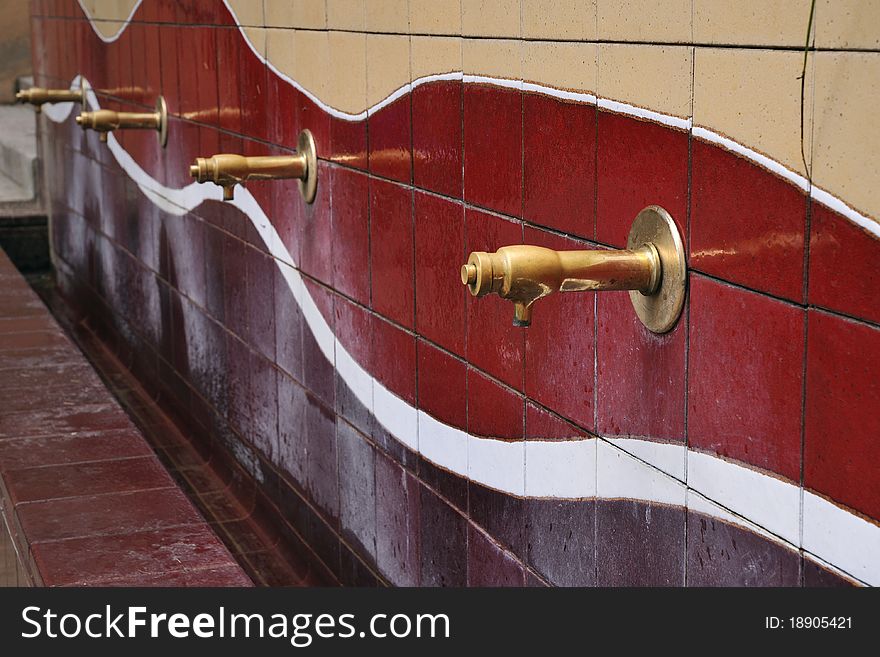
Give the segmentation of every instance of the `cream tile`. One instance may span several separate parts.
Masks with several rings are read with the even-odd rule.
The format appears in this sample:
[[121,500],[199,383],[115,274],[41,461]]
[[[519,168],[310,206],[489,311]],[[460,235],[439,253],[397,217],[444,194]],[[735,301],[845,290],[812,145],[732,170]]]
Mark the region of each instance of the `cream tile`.
[[432,34],[461,35],[461,22],[462,0],[409,0],[409,21],[411,33],[416,34]]
[[261,57],[265,58],[267,51],[267,29],[259,27],[243,27],[242,29],[246,38],[256,52],[260,54]]
[[691,0],[665,0],[661,2],[654,0],[597,0],[597,30],[598,38],[604,40],[675,43],[690,43],[692,36],[692,11]]
[[611,44],[600,44],[598,58],[598,95],[602,98],[621,102],[682,118],[690,118],[692,109],[692,67],[693,49],[688,46],[666,46]]
[[813,180],[816,185],[837,196],[846,203],[880,222],[880,132],[877,128],[878,107],[880,107],[880,53],[848,53],[818,52],[816,56],[816,70],[815,115],[813,137]]
[[294,60],[296,73],[294,77],[305,89],[332,106],[334,106],[334,100],[328,93],[333,87],[328,84],[327,69],[327,64],[330,60],[330,53],[328,31],[296,30],[294,34]]
[[295,58],[295,31],[288,29],[277,29],[271,28],[266,31],[267,35],[266,42],[266,52],[269,63],[279,71],[289,77],[293,78],[296,73]]
[[521,41],[508,40],[465,39],[462,43],[462,57],[463,73],[471,75],[482,75],[517,80],[522,80]]
[[523,43],[523,77],[524,81],[570,91],[595,94],[597,87],[598,59],[598,48],[597,44],[537,41],[528,41]]
[[462,0],[462,34],[468,36],[517,37],[521,36],[520,13],[520,0]]
[[356,114],[367,108],[367,90],[366,35],[362,33],[330,31],[328,35],[328,41],[330,57],[329,77],[326,83],[328,99],[332,98],[334,107],[343,111]]
[[436,37],[414,36],[411,40],[411,75],[413,80],[436,74],[462,71],[462,45],[460,37]]
[[[803,54],[796,51],[779,51],[748,49],[724,49],[698,48],[695,55],[694,70],[694,125],[710,129],[764,154],[803,175],[800,140],[800,121],[801,87],[799,78],[803,63]],[[811,65],[807,71],[806,110],[806,151],[809,158],[809,144],[813,71]]]
[[409,9],[407,0],[369,0],[366,4],[366,13],[365,18],[367,31],[376,32],[388,32],[405,34],[409,33]]
[[410,36],[369,34],[366,38],[367,84],[367,102],[370,107],[381,101],[398,89],[410,82]]
[[572,40],[596,40],[597,0],[522,0],[522,33],[524,37],[533,38]]
[[326,25],[325,0],[264,0],[265,23],[269,27],[289,27],[313,29],[323,29]]
[[237,23],[241,26],[257,26],[261,27],[265,24],[262,3],[249,0],[227,0],[229,7],[235,15]]
[[810,12],[810,0],[775,0],[771,3],[764,0],[741,0],[734,2],[727,0],[694,0],[693,20],[694,38],[695,43],[714,44],[735,44],[789,46],[804,46]]
[[326,0],[327,25],[328,29],[365,30],[365,24],[366,4],[365,0]]
[[880,3],[875,0],[817,0],[816,15],[816,46],[830,48],[873,49],[880,48]]

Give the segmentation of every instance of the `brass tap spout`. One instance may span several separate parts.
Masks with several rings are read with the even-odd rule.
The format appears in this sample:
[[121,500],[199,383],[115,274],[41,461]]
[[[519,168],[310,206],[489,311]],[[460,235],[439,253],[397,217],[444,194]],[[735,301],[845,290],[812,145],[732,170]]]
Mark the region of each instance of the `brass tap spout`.
[[532,245],[513,245],[500,248],[494,253],[472,252],[461,270],[461,279],[473,296],[480,297],[493,293],[514,303],[514,326],[527,327],[531,324],[532,307],[537,300],[556,292],[628,290],[639,317],[654,332],[665,332],[672,327],[680,314],[685,290],[685,262],[682,244],[675,224],[662,208],[652,206],[642,211],[635,220],[626,250],[585,250],[559,251]]
[[232,200],[234,196],[234,186],[248,180],[299,179],[300,189],[307,202],[313,201],[316,189],[317,165],[314,143],[310,131],[304,130],[300,135],[298,152],[292,155],[282,156],[244,156],[236,154],[219,154],[206,158],[200,157],[189,167],[190,175],[200,183],[211,182],[223,188],[223,200]]
[[45,103],[74,102],[83,103],[84,99],[84,91],[81,89],[77,90],[67,89],[50,89],[38,87],[31,87],[31,88],[18,91],[15,96],[17,103],[28,103],[34,105],[37,112],[41,111],[41,105]]
[[532,305],[539,299],[555,292],[615,290],[637,290],[643,294],[653,294],[659,285],[661,274],[659,255],[653,245],[647,244],[635,250],[602,251],[597,250],[558,251],[531,245],[516,245],[503,247],[494,253],[473,252],[461,271],[461,278],[473,296],[480,297],[493,292],[515,304],[514,326],[528,327],[531,322]]
[[157,108],[155,112],[142,113],[120,112],[104,109],[81,112],[74,121],[84,129],[98,131],[101,142],[106,142],[108,133],[120,129],[156,130],[159,135],[160,144],[164,147],[167,142],[167,110],[164,99],[161,95],[157,101]]

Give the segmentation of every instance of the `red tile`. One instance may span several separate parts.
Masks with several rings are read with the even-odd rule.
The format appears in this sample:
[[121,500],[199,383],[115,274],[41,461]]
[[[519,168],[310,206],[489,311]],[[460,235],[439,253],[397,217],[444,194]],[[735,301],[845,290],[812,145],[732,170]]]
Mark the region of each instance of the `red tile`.
[[734,154],[699,140],[693,140],[691,223],[691,265],[699,270],[745,286],[797,301],[802,301],[806,210],[806,195],[792,184]]
[[[594,330],[595,326],[595,292],[575,292],[571,293],[555,293],[536,302],[533,307],[533,322],[525,332],[525,391],[527,395],[551,409],[585,427],[592,427],[594,418],[595,356]],[[525,227],[525,243],[558,250],[577,250],[587,248],[584,244],[527,227]]]
[[880,251],[880,239],[836,213],[817,203],[813,203],[811,224],[809,284],[809,303],[880,323],[880,306],[874,286],[868,283],[876,274],[876,264]]
[[247,135],[265,140],[269,138],[269,129],[270,121],[268,107],[268,76],[266,64],[254,54],[248,46],[242,46],[241,51],[241,57],[239,61],[239,77],[237,82],[241,91],[240,97],[242,132]]
[[412,92],[413,179],[416,186],[455,198],[462,198],[462,82],[457,80],[426,83],[414,88]]
[[373,373],[377,380],[392,392],[414,406],[416,399],[416,344],[414,336],[379,318],[374,318],[373,323]]
[[178,30],[178,52],[184,52],[188,55],[179,62],[180,110],[183,116],[190,120],[211,125],[217,125],[219,119],[218,108],[217,45],[216,34],[217,30],[205,27],[191,27]]
[[369,143],[369,169],[372,174],[410,184],[412,178],[411,115],[410,93],[406,94],[368,116]]
[[508,552],[504,550],[484,533],[471,524],[468,524],[468,586],[475,587],[524,587],[524,569],[521,563]]
[[580,429],[531,402],[526,402],[525,435],[527,439],[554,440],[561,440],[584,437],[589,435],[585,430]]
[[134,573],[147,578],[150,574],[175,572],[183,573],[208,567],[232,565],[232,560],[227,550],[205,524],[122,535],[91,537],[39,544],[32,547],[33,558],[46,586],[56,586],[68,584],[104,581],[129,577]]
[[418,390],[419,408],[441,422],[460,429],[465,429],[467,425],[467,376],[465,363],[451,356],[422,340],[418,340]]
[[[305,214],[304,209],[305,204],[299,191],[298,180],[288,179],[272,181],[269,187],[270,200],[266,212],[290,258],[291,263],[299,267],[302,258],[301,253],[302,235]],[[291,211],[291,206],[298,206],[300,211]],[[282,154],[278,149],[272,149],[273,154]],[[325,179],[324,186],[329,183]]]
[[469,367],[467,374],[468,406],[468,433],[480,436],[514,439],[522,439],[524,434],[524,402],[523,398]]
[[144,457],[117,460],[12,470],[5,473],[4,480],[14,504],[78,496],[173,487],[173,481],[165,470],[154,457]]
[[337,297],[334,304],[335,324],[334,323],[336,337],[352,358],[368,372],[372,372],[372,337],[374,317],[368,310],[341,297]]
[[464,209],[461,204],[420,192],[415,192],[415,254],[416,326],[419,333],[436,343],[460,355],[464,355],[467,288],[461,284],[458,274],[460,267],[466,260],[464,245]]
[[368,176],[359,172],[335,167],[332,171],[332,217],[334,241],[333,275],[336,289],[365,305],[370,304],[370,182]]
[[688,383],[688,433],[690,446],[754,465],[795,481],[800,479],[804,334],[804,310],[779,301],[693,275],[690,284],[690,343]]
[[242,38],[237,28],[214,29],[217,43],[217,61],[216,65],[218,84],[218,106],[220,127],[233,132],[240,133],[242,124],[241,113],[241,93],[237,75],[229,75],[229,71],[238,71],[239,62],[242,57]]
[[71,434],[112,430],[131,429],[132,425],[131,421],[117,406],[108,404],[97,404],[71,409],[60,407],[46,407],[22,413],[0,415],[0,439]]
[[522,214],[523,181],[522,148],[522,91],[468,83],[464,89],[464,198],[470,203],[518,217]]
[[[495,294],[475,299],[468,293],[467,300],[466,347],[467,360],[515,388],[522,390],[524,369],[523,364],[525,329],[513,327],[514,308],[512,302],[503,300]],[[484,251],[493,252],[503,246],[522,243],[522,226],[518,223],[505,220],[483,212],[467,209],[465,213],[466,251]],[[449,275],[459,274],[457,270]]]
[[[295,120],[295,112],[273,111],[267,116],[269,141],[287,149],[296,150],[298,142],[298,134],[300,129]],[[267,70],[267,95],[269,107],[280,108],[296,108],[299,92],[287,81],[283,79],[271,70]]]
[[605,435],[628,435],[684,442],[686,319],[684,312],[673,330],[665,334],[655,334],[648,330],[635,315],[628,292],[602,292],[597,295],[598,309],[597,364],[598,433]]
[[297,101],[295,117],[297,130],[309,129],[312,134],[315,142],[318,157],[327,158],[330,154],[330,115],[302,93],[297,91],[296,96]]
[[332,228],[330,196],[330,187],[331,173],[329,165],[319,161],[318,170],[318,182],[316,198],[312,204],[305,204],[300,200],[296,200],[295,211],[296,219],[302,227],[301,259],[300,266],[304,272],[329,285],[333,285],[333,246],[334,238]]
[[204,523],[203,519],[182,492],[176,488],[106,495],[79,497],[20,505],[16,510],[20,524],[29,544],[107,534],[124,534],[142,531],[150,531],[172,526]]
[[880,479],[880,418],[875,404],[880,394],[880,329],[824,313],[811,310],[808,314],[808,333],[804,463],[804,482],[807,487],[876,519],[880,519],[880,488],[876,484]]
[[350,121],[330,116],[329,141],[329,159],[357,169],[366,170],[368,166],[367,129],[367,120]]
[[165,97],[170,114],[179,115],[181,103],[180,104],[179,65],[180,60],[178,44],[179,45],[178,33],[182,28],[164,25],[158,28],[160,44],[160,60],[162,80],[162,93]]
[[594,106],[564,101],[539,94],[525,93],[523,97],[524,151],[524,191],[523,214],[525,219],[575,235],[591,239],[594,235],[596,174],[596,111]]
[[388,318],[409,328],[413,327],[414,319],[413,278],[413,193],[411,189],[376,179],[370,179],[370,249],[372,304],[374,310]]
[[686,241],[688,174],[688,134],[662,125],[614,113],[598,111],[597,205],[597,220],[596,237],[599,241],[618,247],[625,246],[632,222],[638,213],[648,205],[660,205],[668,211],[676,222],[682,236]]
[[132,429],[74,436],[54,436],[0,441],[0,471],[37,467],[118,459],[122,458],[152,455],[150,447],[138,432]]

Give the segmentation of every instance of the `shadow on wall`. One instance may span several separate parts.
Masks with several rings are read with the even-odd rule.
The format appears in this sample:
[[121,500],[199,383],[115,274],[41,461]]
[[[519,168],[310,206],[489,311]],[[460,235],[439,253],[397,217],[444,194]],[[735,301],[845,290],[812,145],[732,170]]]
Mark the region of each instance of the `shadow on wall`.
[[30,75],[32,70],[31,61],[29,13],[29,4],[18,0],[0,0],[0,104],[12,103],[14,99],[15,81],[20,76]]

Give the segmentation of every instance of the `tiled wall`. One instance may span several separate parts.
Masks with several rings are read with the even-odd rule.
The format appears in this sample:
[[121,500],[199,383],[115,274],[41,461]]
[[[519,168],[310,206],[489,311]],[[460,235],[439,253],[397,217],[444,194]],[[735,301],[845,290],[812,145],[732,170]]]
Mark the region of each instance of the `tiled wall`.
[[[150,106],[162,92],[172,113],[169,146],[160,150],[153,134],[119,133],[106,145],[75,127],[70,106],[46,109],[41,120],[53,214],[53,243],[60,287],[157,394],[256,479],[289,535],[308,544],[333,578],[345,584],[462,585],[783,584],[880,583],[880,440],[880,310],[872,281],[880,248],[879,131],[871,126],[880,91],[880,16],[872,3],[818,1],[804,87],[802,143],[801,75],[810,1],[727,3],[713,0],[556,2],[505,0],[85,2],[33,1],[34,58],[38,85],[66,85],[82,74],[102,107]],[[675,218],[689,251],[689,295],[682,318],[670,333],[656,336],[640,325],[625,293],[577,293],[539,301],[529,330],[511,327],[512,307],[498,298],[470,299],[457,277],[468,252],[524,242],[564,249],[621,247],[635,213],[648,204],[662,204]],[[224,205],[217,190],[190,184],[188,166],[196,156],[225,152],[267,154],[289,152],[303,127],[314,132],[320,159],[317,201],[304,205],[294,181],[250,184]]]

